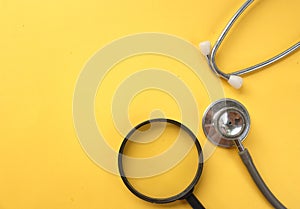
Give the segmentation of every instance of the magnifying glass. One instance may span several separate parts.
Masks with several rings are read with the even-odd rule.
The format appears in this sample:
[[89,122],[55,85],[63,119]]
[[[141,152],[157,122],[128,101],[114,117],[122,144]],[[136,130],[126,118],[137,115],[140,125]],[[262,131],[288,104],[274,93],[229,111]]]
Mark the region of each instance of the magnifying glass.
[[203,168],[203,158],[202,149],[197,138],[189,128],[177,121],[170,119],[158,118],[145,121],[133,128],[124,139],[120,147],[118,158],[118,165],[120,174],[123,181],[127,188],[136,196],[143,200],[153,203],[161,204],[170,203],[179,200],[185,200],[195,209],[204,209],[204,207],[193,193],[194,188],[200,178]]

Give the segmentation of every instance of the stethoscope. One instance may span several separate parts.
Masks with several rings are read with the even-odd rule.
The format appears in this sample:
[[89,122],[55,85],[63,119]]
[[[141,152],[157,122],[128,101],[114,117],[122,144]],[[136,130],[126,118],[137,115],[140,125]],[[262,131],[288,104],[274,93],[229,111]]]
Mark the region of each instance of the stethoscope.
[[[242,160],[255,183],[267,200],[271,203],[274,208],[285,208],[285,206],[274,196],[261,177],[256,168],[253,162],[249,152],[243,145],[242,142],[248,134],[250,127],[250,119],[248,111],[242,104],[235,100],[229,99],[222,99],[213,103],[208,107],[203,116],[202,125],[203,130],[207,138],[214,144],[221,147],[229,148],[235,146],[238,148],[239,154]],[[216,64],[215,57],[218,49],[233,25],[240,16],[254,0],[247,0],[238,10],[227,24],[214,45],[211,50],[211,45],[209,41],[206,41],[199,44],[201,53],[206,57],[210,69],[218,76],[226,80],[232,86],[238,90],[243,84],[243,79],[239,76],[256,71],[270,65],[279,60],[289,55],[300,47],[300,42],[299,42],[277,55],[265,61],[247,68],[227,74],[220,70]]]
[[[204,207],[193,193],[194,188],[200,178],[203,166],[203,161],[202,150],[197,138],[189,128],[177,121],[170,119],[158,118],[145,121],[133,128],[124,139],[119,151],[118,163],[120,174],[124,183],[131,192],[138,197],[148,202],[161,204],[168,203],[178,200],[185,199],[195,209],[202,209]],[[197,172],[193,180],[189,186],[181,192],[173,196],[166,198],[154,198],[141,193],[129,182],[125,172],[122,158],[124,150],[132,135],[138,130],[149,124],[155,123],[167,123],[175,125],[189,134],[197,149],[199,162]],[[203,132],[210,142],[218,146],[228,148],[236,146],[240,157],[258,188],[274,208],[279,209],[286,208],[273,194],[267,186],[260,175],[255,166],[248,150],[243,146],[242,142],[247,136],[250,129],[250,116],[245,106],[236,100],[225,98],[216,101],[209,105],[204,113],[202,123]],[[243,81],[240,75],[246,74],[258,70],[271,64],[285,57],[293,52],[300,47],[300,41],[288,49],[272,58],[251,67],[231,73],[227,74],[221,71],[217,66],[215,60],[215,56],[217,51],[228,32],[238,18],[254,0],[247,0],[235,14],[226,26],[212,49],[208,41],[200,43],[200,49],[202,53],[207,59],[208,64],[211,70],[218,76],[228,81],[230,85],[237,89],[241,87]]]

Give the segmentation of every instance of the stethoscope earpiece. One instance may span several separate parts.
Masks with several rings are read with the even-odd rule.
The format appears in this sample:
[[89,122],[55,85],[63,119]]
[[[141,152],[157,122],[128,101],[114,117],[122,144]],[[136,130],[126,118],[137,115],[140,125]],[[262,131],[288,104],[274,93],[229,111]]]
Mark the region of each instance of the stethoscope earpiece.
[[205,41],[200,43],[199,44],[199,48],[203,56],[204,55],[205,57],[209,55],[211,51],[211,42],[209,41]]
[[240,89],[242,86],[243,82],[243,78],[239,76],[234,75],[230,75],[230,76],[227,82],[233,87],[236,89]]

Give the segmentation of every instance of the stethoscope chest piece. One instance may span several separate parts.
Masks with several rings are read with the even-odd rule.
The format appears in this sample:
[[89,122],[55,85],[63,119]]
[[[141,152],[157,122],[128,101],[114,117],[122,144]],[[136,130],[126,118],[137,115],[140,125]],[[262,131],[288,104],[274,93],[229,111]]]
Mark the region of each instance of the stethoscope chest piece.
[[245,107],[242,104],[235,100],[229,99],[221,99],[211,104],[207,109],[204,114],[202,124],[204,133],[209,140],[214,144],[218,146],[229,148],[235,146],[234,140],[238,140],[242,142],[248,134],[250,127],[250,119],[249,114]]

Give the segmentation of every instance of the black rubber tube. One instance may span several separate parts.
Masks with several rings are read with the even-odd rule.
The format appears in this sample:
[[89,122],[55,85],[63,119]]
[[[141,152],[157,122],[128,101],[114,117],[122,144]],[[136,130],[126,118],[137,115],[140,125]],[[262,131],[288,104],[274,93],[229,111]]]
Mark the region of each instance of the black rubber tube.
[[194,209],[205,209],[205,208],[196,197],[192,192],[191,194],[190,194],[185,198],[192,207]]
[[250,154],[247,149],[244,150],[239,152],[239,154],[243,162],[247,168],[252,178],[262,193],[265,197],[270,203],[274,208],[279,209],[286,209],[286,208],[273,194],[264,182],[257,170],[254,164]]

